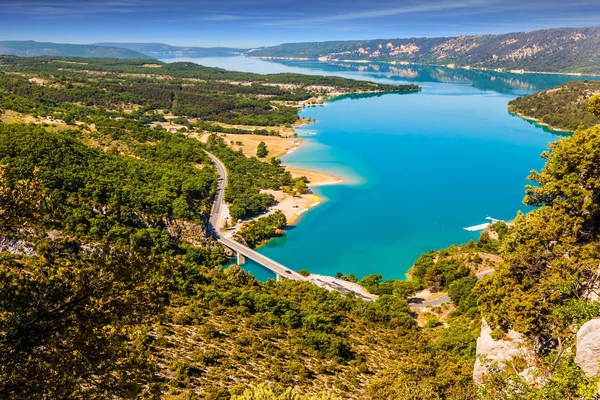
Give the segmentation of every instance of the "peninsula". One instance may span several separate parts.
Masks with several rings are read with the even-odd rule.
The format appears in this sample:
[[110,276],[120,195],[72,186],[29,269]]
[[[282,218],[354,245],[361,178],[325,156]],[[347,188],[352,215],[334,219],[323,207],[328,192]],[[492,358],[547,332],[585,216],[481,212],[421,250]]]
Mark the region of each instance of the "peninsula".
[[588,128],[600,123],[600,118],[588,111],[588,100],[594,96],[600,94],[600,81],[586,81],[579,82],[575,81],[564,84],[560,86],[541,91],[524,97],[519,97],[509,102],[509,111],[525,119],[531,120],[539,124],[548,126],[552,129],[559,131],[573,132],[579,127]]

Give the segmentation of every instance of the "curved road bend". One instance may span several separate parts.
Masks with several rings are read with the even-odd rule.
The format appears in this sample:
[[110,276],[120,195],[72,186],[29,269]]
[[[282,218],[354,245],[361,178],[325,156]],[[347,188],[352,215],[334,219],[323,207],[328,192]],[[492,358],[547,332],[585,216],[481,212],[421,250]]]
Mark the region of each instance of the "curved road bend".
[[222,207],[224,200],[224,193],[227,182],[227,172],[223,163],[216,157],[207,151],[205,151],[213,163],[216,165],[220,178],[217,183],[217,192],[214,204],[211,212],[210,221],[210,228],[213,234],[218,241],[227,247],[247,258],[251,259],[281,277],[294,280],[307,281],[308,279],[302,275],[267,257],[249,248],[234,240],[221,236],[218,227],[221,219]]
[[[446,303],[451,302],[451,298],[448,294],[444,294],[444,295],[436,299],[427,301],[415,302],[409,303],[410,308],[414,310],[423,309],[430,307],[434,307],[439,306]],[[482,279],[483,277],[493,273],[494,269],[483,271],[476,274],[477,279]]]

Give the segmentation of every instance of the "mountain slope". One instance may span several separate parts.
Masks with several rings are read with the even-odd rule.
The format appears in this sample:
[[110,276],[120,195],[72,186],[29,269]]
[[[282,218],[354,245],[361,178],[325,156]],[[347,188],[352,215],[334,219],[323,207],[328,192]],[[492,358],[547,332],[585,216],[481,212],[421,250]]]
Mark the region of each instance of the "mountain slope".
[[[383,280],[380,274],[367,276],[358,282],[380,298],[370,303],[307,283],[287,280],[260,282],[236,266],[222,269],[232,255],[211,238],[206,222],[213,200],[218,177],[204,150],[216,155],[229,169],[228,200],[256,215],[265,211],[266,190],[294,186],[293,178],[277,163],[267,163],[229,148],[223,137],[213,135],[204,143],[197,139],[221,126],[211,122],[294,123],[299,109],[282,105],[311,98],[329,84],[334,91],[387,90],[389,86],[340,78],[291,74],[261,75],[204,67],[188,62],[147,66],[144,60],[30,58],[0,57],[0,374],[0,398],[37,398],[292,399],[422,399],[593,399],[599,377],[588,377],[574,358],[581,342],[575,333],[588,320],[600,318],[600,206],[600,126],[579,131],[551,146],[543,171],[532,173],[525,202],[536,209],[515,219],[514,224],[495,223],[479,240],[422,255],[415,261],[408,280]],[[486,333],[491,342],[515,331],[536,347],[537,355],[530,365],[521,358],[498,364],[476,389],[472,377],[482,316],[493,331]],[[432,307],[415,308],[425,287],[438,294],[447,293],[451,302]],[[526,376],[541,377],[531,386]],[[281,396],[258,393],[285,391]]]
[[560,86],[538,92],[528,96],[518,98],[509,102],[509,111],[527,119],[536,120],[555,129],[574,131],[581,124],[587,128],[600,123],[600,118],[588,112],[588,98],[600,93],[600,82],[594,81],[584,81],[582,82],[570,82]]
[[92,45],[63,44],[47,42],[25,41],[0,41],[0,54],[9,55],[15,55],[28,57],[45,55],[78,57],[105,57],[114,58],[149,59],[150,57],[142,53],[123,48]]
[[145,54],[152,57],[159,58],[182,57],[208,57],[229,56],[239,54],[245,51],[245,49],[230,48],[222,47],[205,48],[201,47],[172,46],[167,44],[159,43],[108,43],[104,42],[95,44],[99,46],[115,47],[127,49]]
[[431,64],[453,64],[481,68],[525,69],[530,71],[557,72],[600,73],[600,27],[590,28],[566,28],[504,34],[433,38],[386,39],[352,41],[341,41],[306,43],[291,43],[249,51],[250,56],[265,57],[284,57],[329,60],[360,60],[405,62]]

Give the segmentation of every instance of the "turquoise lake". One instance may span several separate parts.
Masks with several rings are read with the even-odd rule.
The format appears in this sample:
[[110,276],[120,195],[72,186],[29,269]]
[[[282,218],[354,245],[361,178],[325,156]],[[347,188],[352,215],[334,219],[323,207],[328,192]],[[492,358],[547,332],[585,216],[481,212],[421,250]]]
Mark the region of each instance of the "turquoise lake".
[[[462,228],[483,223],[487,216],[509,221],[520,211],[528,211],[522,202],[529,172],[544,166],[539,154],[560,135],[508,114],[507,103],[513,98],[584,77],[536,74],[516,74],[431,67],[341,63],[333,64],[305,61],[270,62],[240,57],[189,59],[200,64],[258,73],[291,72],[334,75],[390,83],[419,83],[423,91],[415,94],[341,98],[328,102],[324,107],[311,107],[302,111],[302,117],[315,118],[317,122],[299,129],[300,136],[308,138],[299,148],[282,159],[285,164],[328,172],[344,179],[344,184],[315,188],[314,192],[323,199],[322,204],[305,213],[298,224],[287,231],[285,235],[260,248],[260,252],[295,270],[306,269],[314,273],[333,275],[337,272],[361,276],[377,273],[386,278],[403,279],[414,261],[421,253],[478,238],[479,233],[468,232]],[[260,280],[272,275],[260,266],[250,264],[246,267]]]

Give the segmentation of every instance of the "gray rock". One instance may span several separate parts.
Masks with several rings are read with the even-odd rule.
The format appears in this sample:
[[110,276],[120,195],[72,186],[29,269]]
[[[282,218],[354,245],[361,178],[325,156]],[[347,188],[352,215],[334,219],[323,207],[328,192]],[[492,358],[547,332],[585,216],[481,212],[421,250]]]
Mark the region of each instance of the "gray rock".
[[575,362],[584,372],[589,377],[599,376],[600,346],[600,319],[594,319],[587,322],[581,327],[577,333],[577,346]]
[[474,366],[473,377],[475,384],[481,384],[483,376],[503,367],[502,363],[508,361],[516,357],[521,357],[530,360],[533,365],[533,352],[526,346],[522,335],[515,331],[511,330],[507,333],[507,339],[494,340],[491,335],[492,330],[483,318],[481,332],[477,341],[476,354],[476,361]]
[[35,246],[33,243],[30,243],[20,239],[6,237],[4,236],[0,236],[0,252],[7,252],[16,255],[24,255],[29,256],[36,255]]

